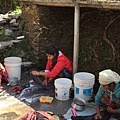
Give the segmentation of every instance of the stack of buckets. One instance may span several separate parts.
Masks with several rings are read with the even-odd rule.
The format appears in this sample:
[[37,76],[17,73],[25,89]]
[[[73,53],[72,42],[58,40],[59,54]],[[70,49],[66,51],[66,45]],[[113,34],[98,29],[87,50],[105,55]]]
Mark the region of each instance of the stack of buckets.
[[93,74],[86,72],[77,72],[79,73],[75,73],[74,76],[74,97],[77,98],[81,98],[87,101],[90,100],[93,92],[93,86],[95,82],[95,76]]
[[21,69],[22,61],[21,63],[22,59],[19,57],[6,57],[4,60],[4,64],[6,69],[8,73],[8,77],[10,78],[13,77],[17,77],[19,81],[21,78]]

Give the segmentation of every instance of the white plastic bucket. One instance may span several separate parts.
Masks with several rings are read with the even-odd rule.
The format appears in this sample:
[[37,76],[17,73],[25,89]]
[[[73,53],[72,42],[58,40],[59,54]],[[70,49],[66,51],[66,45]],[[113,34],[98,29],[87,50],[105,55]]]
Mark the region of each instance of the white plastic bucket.
[[19,81],[21,78],[21,69],[22,61],[21,63],[22,59],[19,57],[8,57],[4,59],[4,64],[7,71],[8,72],[8,76],[9,78],[13,77],[17,77]]
[[67,78],[58,78],[57,80],[56,78],[54,85],[55,83],[55,97],[56,99],[64,101],[64,100],[68,100],[70,97],[70,89],[72,85],[72,80],[71,80]]
[[74,76],[74,97],[77,98],[81,98],[87,101],[90,100],[91,97],[93,92],[93,87],[95,80],[95,76],[93,74],[85,72],[78,72],[80,73],[75,73]]

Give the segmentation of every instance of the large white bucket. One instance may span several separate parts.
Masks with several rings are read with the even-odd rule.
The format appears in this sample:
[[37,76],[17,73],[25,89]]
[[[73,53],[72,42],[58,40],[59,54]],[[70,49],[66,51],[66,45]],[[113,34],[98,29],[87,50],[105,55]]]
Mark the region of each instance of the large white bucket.
[[55,97],[56,99],[64,101],[64,100],[68,100],[70,97],[70,89],[72,85],[72,81],[70,79],[66,78],[59,78],[57,79],[56,79],[54,84],[55,86]]
[[74,76],[74,97],[77,98],[81,98],[87,101],[90,100],[91,97],[93,92],[93,87],[95,80],[95,76],[93,74],[85,72],[78,72],[80,73],[75,73]]
[[13,77],[17,77],[19,81],[21,78],[21,69],[22,61],[21,63],[22,59],[19,57],[8,57],[4,59],[4,64],[6,69],[8,73],[8,77],[11,77],[9,78]]

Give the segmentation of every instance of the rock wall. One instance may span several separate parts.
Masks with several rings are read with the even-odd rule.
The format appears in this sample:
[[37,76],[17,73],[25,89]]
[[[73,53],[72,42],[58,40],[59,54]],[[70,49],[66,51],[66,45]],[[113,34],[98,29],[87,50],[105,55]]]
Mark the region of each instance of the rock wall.
[[[120,51],[119,47],[120,39],[120,35],[117,33],[120,33],[120,19],[119,10],[108,10],[92,8],[80,8],[80,32],[79,53],[79,58],[78,71],[84,71],[91,72],[97,76],[98,76],[99,71],[100,71],[104,69],[111,69],[119,73],[120,69]],[[23,13],[22,18],[26,21],[25,28],[29,33],[29,42],[32,46],[37,61],[38,60],[40,64],[45,60],[44,48],[48,45],[50,44],[54,44],[55,45],[68,56],[72,60],[73,54],[72,56],[73,51],[74,33],[74,8],[72,7],[55,7],[51,6],[29,5],[25,5],[25,7],[23,7]]]
[[43,61],[45,57],[44,50],[45,47],[50,44],[54,44],[55,45],[62,51],[69,56],[71,60],[72,59],[73,45],[70,43],[73,42],[73,21],[74,9],[72,8],[67,8],[51,7],[36,5],[28,5],[24,4],[22,8],[22,19],[26,20],[25,21],[25,31],[27,31],[29,36],[29,43],[32,45],[35,56],[38,61]]

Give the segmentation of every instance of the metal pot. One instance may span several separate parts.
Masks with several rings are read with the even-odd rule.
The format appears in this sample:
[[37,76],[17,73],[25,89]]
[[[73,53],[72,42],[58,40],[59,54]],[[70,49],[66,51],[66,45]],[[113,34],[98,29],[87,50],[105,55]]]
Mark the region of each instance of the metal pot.
[[16,77],[12,77],[8,78],[8,84],[6,85],[14,86],[18,85],[18,78]]
[[74,98],[72,104],[70,105],[78,111],[84,111],[85,109],[86,101],[84,99],[78,98]]

